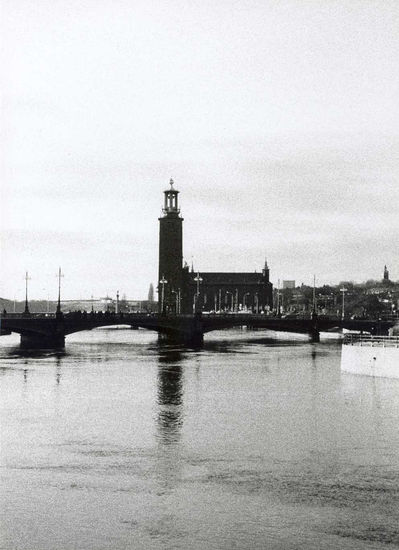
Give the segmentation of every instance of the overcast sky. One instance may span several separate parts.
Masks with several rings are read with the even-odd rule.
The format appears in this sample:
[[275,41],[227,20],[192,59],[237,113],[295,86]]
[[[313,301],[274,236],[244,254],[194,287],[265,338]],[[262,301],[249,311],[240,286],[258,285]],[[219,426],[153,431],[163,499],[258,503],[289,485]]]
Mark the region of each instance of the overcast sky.
[[399,280],[399,1],[209,0],[2,0],[1,221],[2,235],[0,297],[23,298],[24,272],[29,270],[31,297],[56,297],[58,265],[64,270],[63,293],[64,298],[112,295],[118,290],[131,298],[146,298],[150,282],[157,283],[158,219],[170,176],[179,190],[184,226],[184,257],[200,271],[260,271],[266,254],[273,283],[286,278],[311,284],[315,273],[319,284],[382,278],[385,263],[393,280]]

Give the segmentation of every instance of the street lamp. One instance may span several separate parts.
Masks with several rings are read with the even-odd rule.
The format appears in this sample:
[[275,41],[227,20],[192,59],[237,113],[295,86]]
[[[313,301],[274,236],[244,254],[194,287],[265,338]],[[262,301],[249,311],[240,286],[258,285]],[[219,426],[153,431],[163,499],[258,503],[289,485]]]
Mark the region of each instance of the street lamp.
[[317,308],[316,295],[316,277],[314,274],[313,281],[313,313],[315,313]]
[[195,302],[195,309],[199,308],[198,307],[200,291],[200,284],[203,280],[200,276],[199,272],[197,272],[197,276],[194,279],[197,285],[196,297]]
[[115,314],[118,315],[119,311],[119,290],[117,290],[116,297],[116,305]]
[[258,292],[256,292],[255,295],[255,307],[256,309],[255,310],[257,315],[259,312],[259,301]]
[[237,313],[238,311],[238,289],[235,289],[235,307],[234,309]]
[[194,282],[195,280],[197,284],[197,295],[199,295],[200,291],[200,284],[203,280],[200,276],[199,272],[197,272],[197,276],[194,278]]
[[180,288],[178,291],[172,290],[171,289],[171,293],[175,295],[175,313],[178,314],[179,312],[179,296]]
[[277,315],[280,316],[280,279],[278,279],[277,297]]
[[160,281],[159,281],[162,286],[161,293],[161,313],[164,313],[164,285],[168,282],[163,275]]
[[60,298],[61,294],[61,278],[65,276],[64,275],[63,273],[62,275],[61,268],[60,266],[58,272],[57,278],[58,276],[58,301],[57,305],[56,314],[57,315],[59,316],[61,313],[61,302]]
[[345,301],[344,299],[345,293],[348,289],[344,287],[343,286],[340,290],[342,293],[342,312],[341,317],[343,321],[345,314]]
[[25,314],[29,314],[30,313],[28,303],[28,281],[31,280],[28,275],[28,273],[26,270],[25,281],[25,308],[24,312]]

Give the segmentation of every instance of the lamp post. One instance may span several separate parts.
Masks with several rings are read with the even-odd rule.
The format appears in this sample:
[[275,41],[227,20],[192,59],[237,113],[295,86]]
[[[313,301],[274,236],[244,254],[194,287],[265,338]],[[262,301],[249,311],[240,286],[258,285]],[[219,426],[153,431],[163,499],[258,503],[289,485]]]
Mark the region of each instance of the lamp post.
[[162,286],[161,291],[161,314],[165,313],[164,312],[164,286],[167,282],[167,281],[163,275],[160,281],[159,281]]
[[200,288],[200,284],[203,280],[200,276],[199,272],[197,272],[197,276],[194,279],[197,285],[196,297],[195,302],[195,310],[197,310],[199,306],[198,307],[199,302]]
[[119,311],[119,290],[117,290],[116,297],[116,305],[115,314],[118,315]]
[[61,315],[61,299],[60,301],[61,293],[61,278],[64,277],[64,274],[62,274],[60,266],[58,272],[57,278],[58,276],[58,301],[57,305],[56,314],[57,316]]
[[238,312],[238,289],[235,289],[235,309],[234,307],[235,312]]
[[258,292],[256,292],[255,295],[255,311],[257,315],[259,312],[259,299]]
[[179,310],[179,295],[178,291],[172,290],[171,289],[171,294],[174,294],[175,296],[175,313],[177,314],[179,313],[178,308]]
[[277,315],[280,316],[280,279],[278,279],[277,299]]
[[219,295],[219,312],[221,312],[222,308],[222,289],[219,289],[218,293]]
[[28,281],[31,280],[28,275],[28,273],[26,270],[25,279],[25,307],[24,314],[30,314],[28,303]]
[[344,300],[345,293],[348,289],[344,287],[343,286],[340,290],[342,293],[342,309],[341,318],[343,321],[345,314],[345,298]]
[[313,281],[313,313],[317,312],[316,311],[316,277],[314,274]]

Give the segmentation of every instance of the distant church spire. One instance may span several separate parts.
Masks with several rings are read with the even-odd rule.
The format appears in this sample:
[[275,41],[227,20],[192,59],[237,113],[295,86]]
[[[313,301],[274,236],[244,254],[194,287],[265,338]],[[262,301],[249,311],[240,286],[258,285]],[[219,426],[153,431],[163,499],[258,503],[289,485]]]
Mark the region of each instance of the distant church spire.
[[389,272],[386,265],[384,267],[383,280],[384,282],[389,281]]
[[265,261],[263,270],[262,271],[263,276],[265,277],[268,282],[269,280],[269,268],[268,266],[266,257],[265,256]]

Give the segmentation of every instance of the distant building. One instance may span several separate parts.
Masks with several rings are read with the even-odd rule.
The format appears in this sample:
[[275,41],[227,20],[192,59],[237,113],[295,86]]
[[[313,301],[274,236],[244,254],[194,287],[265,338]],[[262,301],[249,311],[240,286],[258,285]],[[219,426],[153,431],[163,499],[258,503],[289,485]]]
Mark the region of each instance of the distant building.
[[295,289],[295,280],[283,280],[283,289]]
[[148,300],[149,302],[153,302],[154,300],[154,288],[152,283],[151,283],[149,288],[148,295]]
[[266,261],[262,272],[195,272],[193,266],[190,272],[188,265],[183,265],[183,255],[182,244],[183,240],[182,221],[178,204],[178,191],[173,187],[174,183],[170,179],[170,189],[164,190],[164,201],[163,214],[159,219],[160,224],[159,243],[158,303],[159,312],[178,313],[190,313],[201,310],[210,311],[235,311],[246,310],[261,311],[272,307],[272,285],[269,280],[269,269]]
[[384,282],[388,282],[390,281],[389,276],[389,272],[386,265],[384,266],[383,281]]

